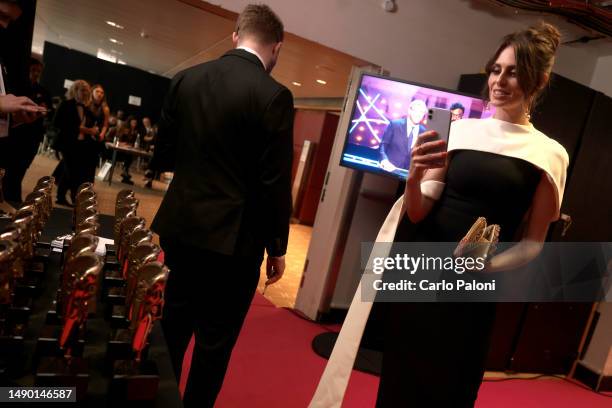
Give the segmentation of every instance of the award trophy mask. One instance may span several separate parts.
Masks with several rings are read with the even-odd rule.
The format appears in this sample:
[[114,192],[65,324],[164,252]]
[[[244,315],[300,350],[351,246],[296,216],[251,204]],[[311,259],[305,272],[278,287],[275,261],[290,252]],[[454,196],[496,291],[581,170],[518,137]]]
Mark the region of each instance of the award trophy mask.
[[93,183],[89,182],[84,182],[77,188],[76,195],[74,196],[78,197],[78,195],[85,191],[92,191],[93,193]]
[[17,279],[22,278],[24,274],[24,258],[27,250],[26,246],[27,244],[26,239],[27,241],[26,233],[23,225],[11,223],[0,233],[0,239],[11,241],[16,244],[15,253],[14,272],[14,278]]
[[131,320],[131,328],[133,335],[133,349],[136,355],[136,361],[140,361],[142,352],[145,346],[154,322],[161,319],[164,301],[164,291],[169,269],[164,265],[158,262],[153,262],[141,266],[138,275],[138,281],[133,306]]
[[142,243],[148,242],[152,242],[153,238],[153,234],[150,230],[146,229],[137,229],[132,232],[124,241],[122,244],[123,246],[123,258],[121,261],[122,268],[122,272],[124,279],[127,279],[127,274],[129,263],[129,259],[130,255],[134,248],[135,248]]
[[119,242],[120,224],[125,218],[137,215],[137,210],[139,202],[136,198],[127,198],[121,202],[121,206],[116,208],[115,220],[114,235],[115,244],[118,246]]
[[127,275],[126,302],[126,306],[129,310],[133,300],[138,280],[138,272],[142,265],[157,261],[161,252],[161,248],[157,245],[151,242],[144,242],[135,247],[131,252],[128,260]]
[[63,318],[64,323],[59,342],[60,349],[66,350],[66,354],[70,355],[70,347],[69,340],[74,334],[78,330],[82,328],[87,318],[89,309],[88,304],[96,290],[99,274],[102,267],[102,263],[98,256],[92,253],[85,253],[75,258],[67,265],[69,278],[73,280],[64,309]]
[[22,226],[23,230],[24,242],[24,247],[25,251],[24,256],[24,261],[29,261],[33,257],[33,253],[34,243],[36,239],[37,232],[35,229],[35,215],[32,211],[28,210],[21,209],[13,216],[13,223]]
[[61,315],[63,312],[63,308],[70,293],[74,282],[75,276],[69,275],[75,272],[74,267],[69,267],[75,258],[88,253],[94,253],[97,247],[99,239],[94,235],[86,233],[79,233],[73,238],[64,256],[64,265],[62,273],[61,289],[57,301],[58,311]]
[[77,225],[75,231],[77,234],[84,233],[88,233],[94,235],[98,235],[98,231],[100,227],[99,223],[95,220],[84,220],[83,222]]
[[127,248],[127,242],[131,234],[138,230],[145,229],[146,221],[141,217],[135,216],[131,216],[122,220],[119,227],[119,234],[117,242],[116,240],[117,250],[117,258],[119,262],[119,265],[122,265],[127,254],[124,252]]
[[121,206],[123,201],[127,199],[135,199],[135,194],[133,190],[128,189],[124,189],[124,190],[119,191],[117,195],[115,205],[115,209],[116,209]]
[[10,304],[12,300],[12,292],[15,275],[14,277],[15,266],[14,265],[16,260],[17,246],[14,242],[6,240],[0,240],[0,305]]

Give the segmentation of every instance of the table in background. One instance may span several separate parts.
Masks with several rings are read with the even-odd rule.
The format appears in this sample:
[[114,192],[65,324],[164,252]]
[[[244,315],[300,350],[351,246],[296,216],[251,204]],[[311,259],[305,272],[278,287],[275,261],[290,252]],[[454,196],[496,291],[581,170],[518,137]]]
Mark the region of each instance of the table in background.
[[152,158],[153,154],[152,152],[143,149],[137,148],[132,147],[128,145],[117,145],[106,141],[105,145],[107,149],[113,150],[111,162],[111,166],[108,177],[109,177],[108,182],[111,186],[113,177],[114,169],[116,165],[117,153],[118,152],[129,154],[136,157],[141,157]]

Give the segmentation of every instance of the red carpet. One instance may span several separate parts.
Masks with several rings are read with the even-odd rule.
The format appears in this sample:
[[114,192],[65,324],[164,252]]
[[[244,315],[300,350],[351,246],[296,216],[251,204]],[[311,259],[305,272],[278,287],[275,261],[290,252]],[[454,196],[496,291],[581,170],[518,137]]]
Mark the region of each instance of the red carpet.
[[[227,375],[216,405],[220,408],[251,407],[281,408],[306,407],[315,389],[326,362],[312,351],[310,344],[313,337],[327,329],[322,326],[302,319],[287,310],[277,308],[257,293],[231,359]],[[605,398],[561,380],[551,379],[526,381],[485,382],[480,390],[477,408],[549,408],[612,408],[612,398]],[[374,407],[378,382],[378,377],[354,371],[349,386],[343,407]],[[193,339],[186,354],[180,389],[184,390],[193,344]]]

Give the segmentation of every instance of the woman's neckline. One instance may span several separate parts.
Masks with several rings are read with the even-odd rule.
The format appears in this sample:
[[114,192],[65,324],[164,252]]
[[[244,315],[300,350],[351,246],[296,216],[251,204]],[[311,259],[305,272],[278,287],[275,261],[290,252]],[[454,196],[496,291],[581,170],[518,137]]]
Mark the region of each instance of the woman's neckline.
[[530,122],[527,124],[520,124],[499,119],[492,117],[487,118],[504,124],[518,126],[525,128],[529,128],[530,129],[534,128],[533,124]]

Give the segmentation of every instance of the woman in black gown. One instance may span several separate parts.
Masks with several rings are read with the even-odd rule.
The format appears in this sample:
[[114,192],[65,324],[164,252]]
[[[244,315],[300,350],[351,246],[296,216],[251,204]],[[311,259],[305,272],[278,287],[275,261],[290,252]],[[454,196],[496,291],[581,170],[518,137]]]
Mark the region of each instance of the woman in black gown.
[[[553,26],[544,24],[507,36],[487,65],[488,83],[485,95],[491,105],[496,108],[493,118],[480,120],[469,119],[455,122],[451,130],[448,152],[438,153],[446,147],[444,141],[431,141],[432,131],[419,136],[419,144],[414,148],[404,198],[407,215],[399,225],[394,241],[433,242],[458,242],[477,218],[481,216],[501,227],[500,241],[517,242],[513,247],[492,257],[484,272],[489,273],[514,269],[532,260],[537,254],[545,238],[549,224],[557,218],[567,166],[567,154],[561,146],[538,131],[529,122],[529,113],[542,89],[548,82],[560,36]],[[386,305],[385,347],[377,407],[474,407],[484,372],[484,365],[495,315],[495,303],[391,303]],[[482,147],[473,142],[474,148],[452,148],[453,141],[462,138],[481,139]],[[522,151],[533,151],[533,157],[506,153],[503,146],[521,143]],[[547,161],[561,174],[557,175],[546,166]],[[486,148],[489,143],[499,143],[495,148]],[[408,217],[416,226],[409,228]],[[429,183],[428,191],[421,187]]]

